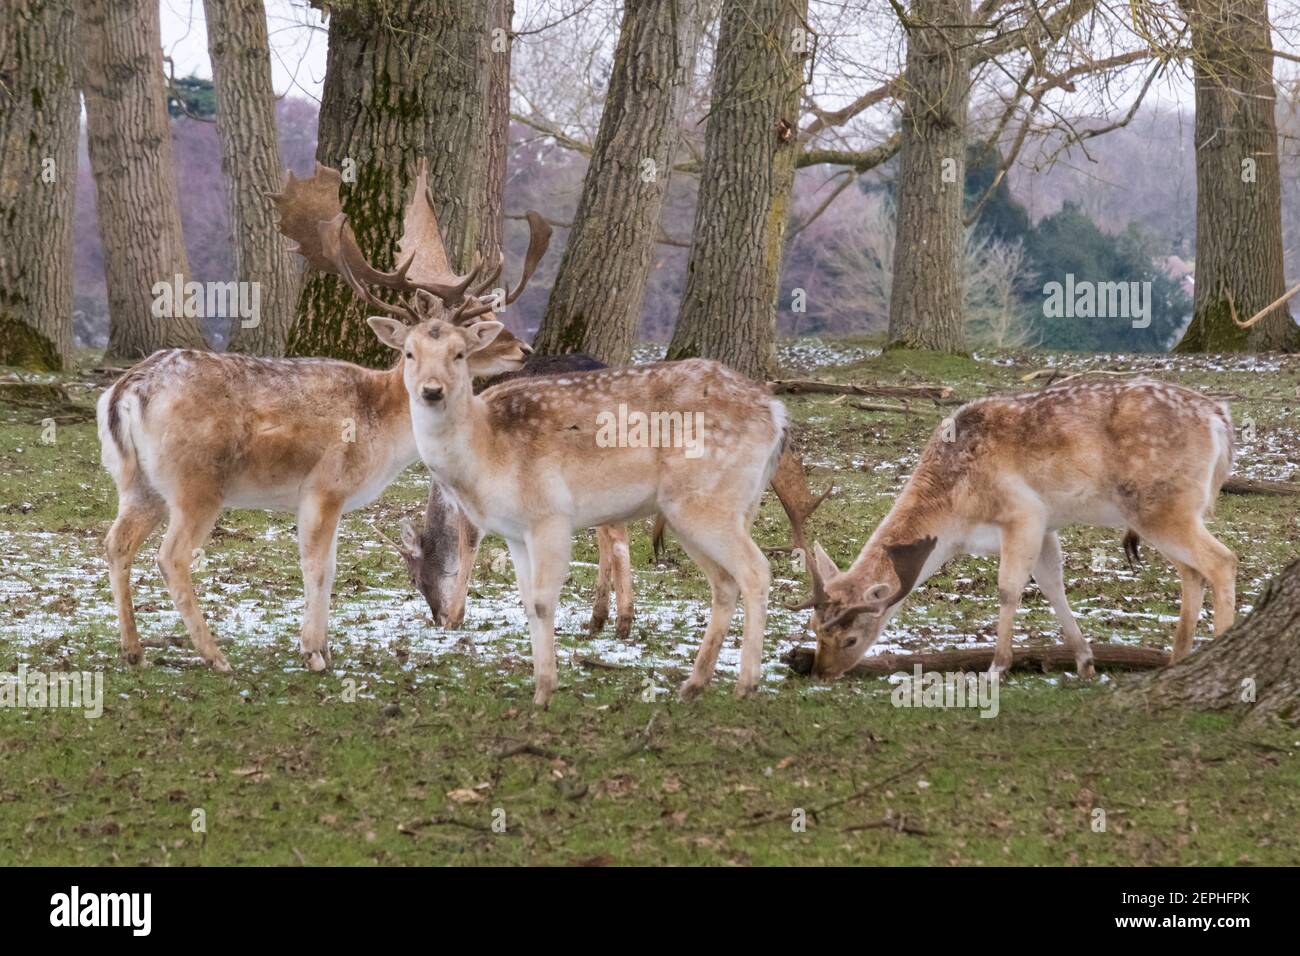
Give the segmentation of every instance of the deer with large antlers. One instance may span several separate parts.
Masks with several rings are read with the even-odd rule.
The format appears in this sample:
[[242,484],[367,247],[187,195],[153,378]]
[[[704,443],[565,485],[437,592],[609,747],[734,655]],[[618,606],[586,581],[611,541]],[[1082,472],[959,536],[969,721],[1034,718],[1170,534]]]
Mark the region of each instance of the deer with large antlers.
[[[118,486],[119,512],[106,538],[109,572],[126,660],[139,664],[143,657],[131,598],[130,565],[144,540],[166,515],[168,524],[157,562],[198,654],[218,671],[230,669],[196,603],[190,565],[224,507],[296,511],[306,604],[299,649],[311,670],[323,670],[330,661],[326,630],[335,564],[335,541],[340,514],[368,504],[404,469],[419,458],[408,407],[403,360],[380,372],[337,360],[269,359],[185,350],[159,351],[127,371],[99,400],[97,414],[102,460]],[[339,275],[375,308],[415,322],[438,321],[452,328],[490,319],[495,298],[483,295],[502,269],[500,263],[485,271],[481,260],[463,277],[450,273],[421,168],[399,245],[399,268],[387,274],[369,266],[338,204],[339,173],[318,165],[316,175],[305,181],[289,175],[284,192],[277,197],[283,231],[298,242],[298,251],[316,268]],[[528,348],[493,322],[496,333],[465,365],[470,374],[488,376],[519,369]],[[505,301],[518,298],[546,248],[550,230],[537,214],[530,214],[531,238],[521,280]],[[400,306],[381,301],[370,291],[371,285],[407,296]]]
[[743,697],[758,687],[770,576],[766,559],[748,534],[762,493],[775,471],[785,439],[786,411],[767,389],[713,361],[690,360],[508,382],[476,395],[473,387],[475,355],[490,348],[503,329],[496,321],[461,327],[435,318],[414,327],[387,317],[368,319],[381,341],[400,353],[417,445],[434,478],[450,489],[475,526],[504,537],[512,556],[532,640],[536,705],[546,706],[558,684],[553,621],[560,589],[567,575],[573,531],[661,513],[708,578],[714,599],[710,619],[692,674],[681,689],[685,698],[696,696],[709,682],[738,599],[744,604],[744,634],[736,694]]
[[1051,604],[1082,677],[1093,677],[1093,652],[1068,607],[1058,529],[1075,523],[1127,528],[1126,549],[1135,552],[1139,535],[1173,563],[1181,579],[1182,603],[1170,661],[1177,662],[1189,654],[1207,583],[1214,593],[1214,635],[1221,635],[1234,620],[1236,558],[1203,524],[1233,463],[1233,427],[1227,406],[1187,388],[1149,380],[1068,384],[1019,395],[982,399],[963,406],[935,432],[899,498],[848,569],[842,572],[818,543],[809,564],[814,594],[802,607],[812,607],[817,643],[813,674],[833,680],[860,660],[912,589],[958,554],[998,554],[999,623],[991,673],[1001,673],[1012,664],[1012,630],[1022,591],[1031,575]]

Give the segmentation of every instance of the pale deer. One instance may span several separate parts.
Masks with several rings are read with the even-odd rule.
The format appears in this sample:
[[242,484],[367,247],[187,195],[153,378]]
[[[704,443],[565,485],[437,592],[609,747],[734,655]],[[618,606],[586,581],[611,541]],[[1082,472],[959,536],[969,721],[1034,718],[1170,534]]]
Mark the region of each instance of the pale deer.
[[1011,665],[1014,617],[1024,588],[1031,575],[1053,608],[1082,678],[1093,677],[1093,652],[1068,607],[1058,529],[1077,523],[1129,529],[1125,547],[1135,551],[1138,534],[1172,562],[1181,577],[1182,603],[1170,661],[1176,662],[1188,655],[1202,606],[1206,581],[1214,594],[1214,635],[1222,634],[1234,620],[1236,557],[1203,525],[1233,462],[1233,427],[1227,405],[1180,386],[1142,379],[1119,382],[1076,382],[1021,395],[981,399],[964,406],[937,428],[900,496],[847,570],[841,572],[819,544],[814,544],[811,570],[813,621],[817,642],[813,674],[831,680],[859,662],[911,590],[959,554],[998,554],[999,622],[991,673],[1001,673]]
[[[330,659],[326,633],[339,515],[373,501],[399,472],[418,459],[401,361],[380,372],[340,361],[313,359],[269,359],[186,350],[160,351],[128,370],[99,400],[97,417],[103,463],[117,484],[120,511],[106,538],[109,572],[126,660],[139,664],[143,658],[131,597],[130,566],[143,541],[166,515],[169,521],[157,562],[199,655],[218,671],[230,669],[197,605],[189,568],[224,507],[295,511],[306,601],[299,649],[311,670],[324,670]],[[341,275],[359,292],[365,282],[415,295],[411,306],[391,306],[365,294],[379,307],[416,317],[441,316],[453,322],[478,321],[492,306],[480,296],[500,271],[500,264],[469,292],[483,268],[479,262],[465,277],[450,274],[421,168],[399,246],[406,262],[392,274],[368,266],[338,206],[339,173],[320,167],[310,181],[289,176],[279,202],[284,231],[299,242],[299,250],[313,266]],[[470,374],[487,376],[518,369],[528,348],[508,333],[498,333],[465,364]],[[531,239],[522,278],[507,300],[520,295],[546,247],[550,231],[538,215],[530,213]]]
[[[532,640],[536,705],[546,706],[558,684],[554,638],[555,605],[567,573],[573,531],[661,513],[686,550],[708,576],[713,598],[711,617],[691,675],[681,688],[684,698],[696,696],[710,681],[739,596],[744,605],[744,632],[736,694],[743,697],[758,688],[770,576],[766,559],[748,534],[762,494],[776,468],[786,433],[786,409],[767,389],[713,361],[690,360],[508,382],[475,395],[471,368],[474,355],[491,347],[502,327],[494,321],[463,327],[432,319],[414,327],[388,317],[369,319],[380,340],[401,353],[417,446],[435,478],[450,489],[474,525],[504,537],[512,556]],[[679,439],[689,421],[696,425],[696,441],[653,442],[644,431],[610,434],[608,417],[629,411],[674,417]]]

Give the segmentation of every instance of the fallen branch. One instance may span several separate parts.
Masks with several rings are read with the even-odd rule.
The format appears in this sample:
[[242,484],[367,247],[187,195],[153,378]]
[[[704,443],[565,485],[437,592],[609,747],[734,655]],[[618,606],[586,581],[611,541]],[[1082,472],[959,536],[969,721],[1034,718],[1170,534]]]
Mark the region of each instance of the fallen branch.
[[926,398],[937,400],[949,399],[952,395],[953,389],[947,386],[911,386],[876,384],[865,385],[849,383],[845,384],[802,380],[775,380],[768,383],[775,394],[840,394],[879,397],[903,397]]
[[863,402],[850,403],[850,407],[866,411],[872,411],[889,412],[907,414],[915,414],[919,411],[911,406],[903,405],[893,405],[881,403]]
[[1258,479],[1230,478],[1223,483],[1221,491],[1228,494],[1246,494],[1279,496],[1300,495],[1300,483]]
[[[901,671],[911,673],[917,664],[925,671],[949,672],[983,670],[991,666],[995,649],[992,645],[985,647],[913,654],[884,654],[867,657],[848,672],[854,676],[887,676]],[[1169,654],[1161,650],[1113,644],[1092,644],[1094,663],[1098,669],[1123,670],[1144,670],[1160,668],[1168,664]],[[1063,645],[1017,647],[1013,649],[1012,670],[1039,670],[1047,672],[1055,668],[1073,669],[1075,665],[1074,653]],[[795,647],[781,658],[796,674],[811,673],[814,651],[811,647]]]

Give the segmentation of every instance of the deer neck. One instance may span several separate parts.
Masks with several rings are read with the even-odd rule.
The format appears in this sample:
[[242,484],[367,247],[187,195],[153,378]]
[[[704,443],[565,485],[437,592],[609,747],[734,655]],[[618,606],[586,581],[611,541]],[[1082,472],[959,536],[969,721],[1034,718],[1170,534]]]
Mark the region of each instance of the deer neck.
[[486,403],[469,388],[455,397],[447,400],[444,407],[430,408],[411,398],[409,405],[413,430],[419,454],[435,477],[462,496],[471,490],[475,479],[487,473],[483,465],[485,441],[489,427]]
[[959,551],[964,537],[964,532],[952,512],[946,494],[935,494],[925,482],[918,482],[914,476],[887,515],[868,540],[847,572],[863,580],[864,586],[875,582],[867,580],[873,570],[880,567],[887,548],[907,546],[934,537],[935,543],[909,590],[917,588]]

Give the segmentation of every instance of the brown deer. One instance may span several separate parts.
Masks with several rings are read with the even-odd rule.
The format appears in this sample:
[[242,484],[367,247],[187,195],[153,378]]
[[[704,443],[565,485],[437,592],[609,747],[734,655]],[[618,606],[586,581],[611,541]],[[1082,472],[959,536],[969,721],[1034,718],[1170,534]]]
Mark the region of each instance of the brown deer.
[[380,340],[401,353],[417,446],[435,478],[451,489],[473,524],[505,538],[512,557],[532,639],[536,705],[546,706],[558,684],[554,638],[555,605],[569,566],[571,537],[577,529],[617,523],[661,513],[682,544],[708,577],[713,597],[712,614],[692,673],[681,689],[684,698],[696,696],[710,680],[738,598],[744,603],[744,631],[737,697],[747,695],[758,687],[770,576],[766,559],[748,535],[761,495],[776,468],[785,437],[786,411],[767,389],[713,361],[690,360],[508,382],[475,395],[473,388],[473,356],[490,347],[503,328],[496,321],[461,327],[434,319],[413,327],[388,317],[369,319]]
[[1214,634],[1222,634],[1234,620],[1236,557],[1207,531],[1203,522],[1233,465],[1233,427],[1227,405],[1180,386],[1143,379],[1122,382],[1073,383],[1020,395],[982,399],[963,406],[935,432],[899,498],[848,569],[841,572],[818,543],[813,546],[811,601],[817,644],[813,674],[833,680],[859,661],[911,590],[957,554],[999,554],[998,592],[1000,611],[992,674],[1011,666],[1014,618],[1022,591],[1031,575],[1051,604],[1082,677],[1093,677],[1093,654],[1069,608],[1064,585],[1058,529],[1075,523],[1127,528],[1126,549],[1135,551],[1138,534],[1173,563],[1181,578],[1182,604],[1170,662],[1188,655],[1208,582],[1214,597]]
[[[173,600],[201,657],[220,672],[230,669],[198,607],[190,574],[191,563],[224,507],[296,511],[306,602],[300,647],[310,669],[323,671],[330,659],[326,633],[339,515],[369,503],[417,457],[401,361],[381,372],[340,361],[313,359],[269,359],[186,350],[161,350],[127,371],[99,400],[97,417],[103,464],[117,483],[120,510],[106,538],[108,564],[125,657],[133,664],[143,660],[131,596],[130,567],[140,545],[166,514],[169,522],[157,560]],[[449,273],[421,169],[399,245],[405,262],[394,273],[381,273],[367,264],[338,206],[339,173],[320,167],[310,181],[289,177],[278,201],[286,232],[298,240],[300,253],[315,267],[338,274],[378,308],[422,320],[439,316],[452,326],[489,316],[492,303],[480,297],[502,268],[483,273],[481,261],[463,277]],[[507,332],[499,332],[465,364],[471,374],[488,376],[520,368],[528,348]],[[507,299],[513,301],[523,290],[547,245],[549,229],[536,213],[530,215],[531,239],[520,283]],[[373,298],[365,282],[411,295],[408,303],[396,307]]]

